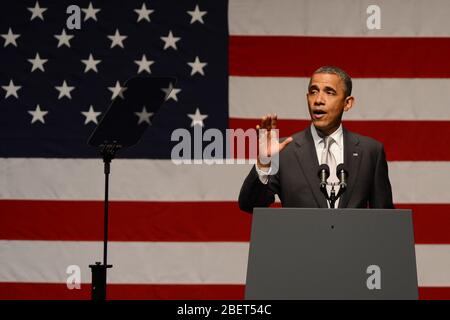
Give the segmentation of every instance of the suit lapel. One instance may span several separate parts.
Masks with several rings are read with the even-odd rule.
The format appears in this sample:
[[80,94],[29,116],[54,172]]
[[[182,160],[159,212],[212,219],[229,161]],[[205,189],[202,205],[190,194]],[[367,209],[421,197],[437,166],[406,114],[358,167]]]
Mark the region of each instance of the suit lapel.
[[310,127],[308,127],[302,134],[294,138],[296,144],[295,153],[300,166],[309,184],[315,198],[318,207],[324,208],[328,208],[326,200],[324,196],[320,191],[319,184],[320,184],[320,180],[317,173],[319,165]]
[[347,189],[343,195],[339,202],[339,208],[343,208],[347,207],[352,194],[355,183],[358,175],[360,164],[362,157],[362,149],[359,145],[359,141],[358,137],[350,132],[343,128],[344,146],[344,164],[348,171],[348,176]]

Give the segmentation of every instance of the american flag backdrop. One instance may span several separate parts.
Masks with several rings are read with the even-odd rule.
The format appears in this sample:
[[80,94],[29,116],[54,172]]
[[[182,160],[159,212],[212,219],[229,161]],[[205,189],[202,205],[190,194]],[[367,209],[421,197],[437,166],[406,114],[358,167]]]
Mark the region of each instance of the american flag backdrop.
[[[173,129],[200,126],[204,129],[253,128],[263,114],[277,112],[282,137],[304,129],[309,123],[305,94],[310,74],[321,65],[336,65],[347,71],[353,78],[356,106],[344,116],[344,127],[384,142],[396,208],[413,208],[419,286],[421,299],[450,299],[450,18],[450,0],[340,1],[310,0],[193,0],[69,1],[32,0],[2,2],[0,14],[0,223],[0,299],[89,299],[91,275],[88,265],[102,260],[103,218],[103,164],[95,149],[85,143],[113,99],[119,97],[124,82],[133,76],[175,76],[178,80],[160,112],[151,119],[144,109],[136,117],[137,122],[153,122],[139,144],[122,152],[112,163],[108,262],[115,266],[108,271],[108,299],[243,299],[251,221],[251,216],[238,210],[237,199],[240,187],[252,165],[176,165],[169,159],[174,142],[170,139]],[[68,30],[66,8],[75,3],[81,10],[81,30]],[[372,30],[367,27],[367,7],[375,3],[381,10],[381,28]],[[70,265],[81,267],[81,288],[69,290],[66,285]]]

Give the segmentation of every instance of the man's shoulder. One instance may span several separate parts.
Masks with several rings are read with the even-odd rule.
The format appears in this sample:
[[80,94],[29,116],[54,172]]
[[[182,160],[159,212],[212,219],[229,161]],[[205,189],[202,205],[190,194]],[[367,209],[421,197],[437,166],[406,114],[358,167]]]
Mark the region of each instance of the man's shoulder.
[[371,137],[360,134],[352,131],[346,130],[346,134],[348,134],[350,140],[357,142],[363,148],[365,148],[373,150],[379,150],[383,147],[383,143]]

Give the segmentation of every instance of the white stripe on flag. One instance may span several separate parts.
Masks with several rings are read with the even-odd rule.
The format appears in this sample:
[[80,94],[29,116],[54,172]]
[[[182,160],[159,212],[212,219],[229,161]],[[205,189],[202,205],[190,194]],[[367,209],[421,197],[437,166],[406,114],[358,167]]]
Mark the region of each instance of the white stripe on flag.
[[[248,242],[181,242],[111,242],[108,263],[115,265],[108,273],[108,283],[153,284],[245,284],[248,254]],[[82,283],[89,283],[91,279],[90,270],[87,265],[100,261],[102,242],[37,241],[0,241],[0,250],[2,261],[0,268],[0,282],[65,283],[68,276],[66,270],[69,265],[78,265],[81,269]],[[418,273],[419,286],[450,286],[450,245],[416,245],[416,254]]]
[[[248,242],[110,242],[108,248],[108,264],[112,264],[113,268],[108,273],[108,283],[151,284],[241,284],[245,282],[245,275],[248,256]],[[87,283],[91,282],[91,272],[88,266],[102,260],[102,242],[42,241],[8,241],[0,240],[0,254],[2,262],[0,266],[0,282],[27,282],[50,283],[65,283],[68,276],[66,272],[68,266],[73,265],[79,266],[81,270],[81,283]]]
[[[331,1],[327,0],[280,0],[276,1],[270,0],[229,0],[229,29],[231,35],[276,35],[293,36],[297,35],[314,36],[353,36],[358,37],[362,36],[387,37],[450,37],[450,20],[448,16],[450,9],[450,0],[398,0],[394,1],[348,0]],[[378,5],[381,10],[381,29],[369,30],[366,23],[367,19],[372,13],[368,14],[366,10],[372,4]]]
[[[344,113],[344,120],[429,120],[450,121],[450,108],[447,103],[450,99],[450,79],[363,79],[359,78],[353,81],[353,90],[352,94],[355,98],[355,105],[349,112]],[[282,77],[278,78],[266,77],[240,77],[232,76],[229,82],[229,90],[230,118],[241,118],[260,119],[264,114],[275,113],[282,119],[310,119],[307,106],[306,95],[308,88],[309,78],[294,78]]]
[[450,245],[436,245],[416,245],[416,259],[418,271],[418,281],[420,286],[441,287],[450,286]]
[[[112,162],[110,200],[144,201],[237,201],[240,188],[252,165],[206,165],[175,165],[169,160],[151,160],[117,159]],[[102,161],[98,159],[48,159],[0,158],[0,176],[4,177],[0,183],[0,198],[7,199],[64,200],[102,200],[104,191]],[[414,162],[388,162],[394,200],[397,203],[450,203],[450,162]]]

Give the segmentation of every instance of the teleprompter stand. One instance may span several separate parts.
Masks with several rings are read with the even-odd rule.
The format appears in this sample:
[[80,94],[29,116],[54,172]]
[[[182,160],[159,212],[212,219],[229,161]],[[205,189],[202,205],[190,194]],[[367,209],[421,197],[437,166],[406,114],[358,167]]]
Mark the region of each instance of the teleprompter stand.
[[108,225],[109,195],[109,178],[111,162],[115,157],[118,151],[124,148],[134,145],[139,141],[147,127],[151,124],[150,117],[155,115],[168,96],[176,80],[176,79],[168,77],[139,77],[130,79],[126,82],[124,87],[119,95],[112,103],[101,120],[99,124],[88,139],[88,144],[97,148],[102,156],[104,165],[105,185],[104,208],[104,231],[103,264],[100,261],[90,266],[92,274],[91,300],[106,300],[107,274],[107,269],[113,267],[107,263]]

